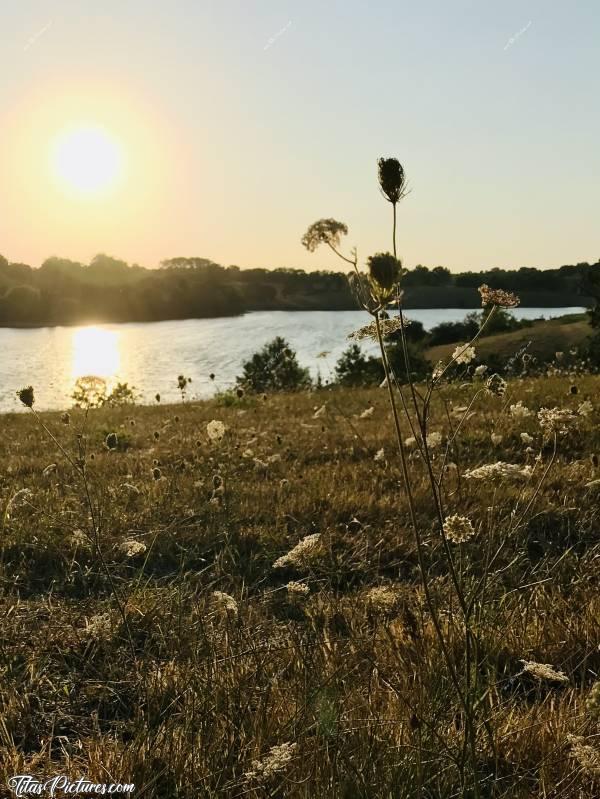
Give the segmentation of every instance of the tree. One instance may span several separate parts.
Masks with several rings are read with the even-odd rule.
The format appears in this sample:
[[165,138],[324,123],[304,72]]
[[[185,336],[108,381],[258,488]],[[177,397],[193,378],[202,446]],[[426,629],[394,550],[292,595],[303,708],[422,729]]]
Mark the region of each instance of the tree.
[[282,337],[276,337],[243,365],[243,375],[236,379],[239,385],[250,391],[257,392],[292,390],[307,388],[311,385],[311,381],[308,369],[302,367],[298,364],[296,354]]
[[344,386],[358,386],[371,385],[375,383],[380,383],[384,377],[384,372],[380,360],[372,357],[367,358],[364,354],[359,345],[353,344],[344,351],[338,360],[335,367],[336,382]]

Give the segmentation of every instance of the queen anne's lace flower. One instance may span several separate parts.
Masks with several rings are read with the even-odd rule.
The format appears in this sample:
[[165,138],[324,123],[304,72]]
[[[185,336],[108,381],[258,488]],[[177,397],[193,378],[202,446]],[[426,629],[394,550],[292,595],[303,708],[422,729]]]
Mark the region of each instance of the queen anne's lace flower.
[[381,612],[392,612],[398,601],[398,593],[392,588],[385,586],[379,586],[369,589],[366,593],[366,599],[371,607]]
[[143,542],[135,540],[129,540],[122,542],[119,546],[119,551],[124,554],[128,557],[133,557],[137,555],[142,554],[146,551],[147,547]]
[[539,681],[543,681],[561,683],[568,683],[570,678],[562,672],[557,670],[550,664],[544,664],[533,661],[522,660],[523,666],[523,673],[529,674],[535,679]]
[[489,305],[495,305],[507,308],[518,306],[520,301],[516,294],[500,289],[492,289],[487,284],[483,284],[478,290],[480,294],[483,308]]
[[566,434],[569,430],[577,421],[577,415],[569,409],[565,409],[557,407],[549,408],[543,407],[538,413],[538,418],[540,426],[544,432],[548,434],[557,433],[562,435]]
[[495,395],[500,397],[504,396],[507,388],[507,384],[505,380],[499,375],[496,373],[491,375],[486,382],[486,387],[489,392]]
[[594,408],[592,403],[588,399],[579,404],[577,411],[579,415],[585,417],[592,413]]
[[510,406],[510,412],[513,417],[518,419],[522,419],[528,417],[532,415],[532,411],[520,401]]
[[469,364],[474,359],[476,354],[474,346],[469,346],[465,344],[460,344],[455,349],[452,356],[452,360],[459,364]]
[[297,743],[285,743],[272,747],[264,759],[252,761],[252,769],[245,774],[246,779],[263,782],[274,776],[284,770],[292,760],[295,751],[297,747]]
[[[402,329],[408,327],[410,320],[405,317],[396,317],[389,319],[380,319],[380,328],[383,339],[384,338]],[[358,341],[366,339],[378,340],[376,324],[374,321],[347,335],[349,339]]]
[[307,535],[291,550],[286,554],[277,559],[273,565],[273,568],[280,568],[288,566],[304,566],[312,560],[319,550],[321,538],[319,533]]
[[226,428],[223,422],[218,420],[211,420],[207,425],[207,434],[210,440],[214,442],[220,442],[224,436]]
[[228,613],[230,613],[234,616],[237,616],[238,612],[238,606],[236,600],[230,595],[224,592],[218,591],[214,591],[212,595],[213,602],[217,608]]
[[465,516],[456,514],[446,517],[443,526],[444,532],[447,538],[454,543],[461,543],[467,541],[475,535],[475,530],[470,519]]
[[497,479],[525,479],[530,477],[532,473],[532,466],[525,466],[498,461],[498,462],[484,465],[465,472],[463,476],[467,479],[472,479],[490,481]]

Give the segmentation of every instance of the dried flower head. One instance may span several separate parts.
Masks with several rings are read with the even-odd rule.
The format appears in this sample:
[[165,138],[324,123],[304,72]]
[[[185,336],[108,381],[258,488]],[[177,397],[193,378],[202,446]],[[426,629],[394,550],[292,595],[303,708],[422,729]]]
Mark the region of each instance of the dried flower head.
[[307,596],[310,592],[309,586],[303,583],[296,581],[291,581],[287,583],[286,587],[288,595],[292,598],[299,598]]
[[32,408],[34,401],[34,390],[32,386],[29,386],[16,391],[20,401],[27,407]]
[[490,437],[493,445],[496,446],[500,445],[502,443],[503,437],[501,434],[491,433]]
[[318,534],[311,534],[305,537],[291,550],[286,554],[277,559],[273,565],[273,568],[280,568],[288,566],[293,566],[298,567],[307,565],[318,553],[321,547],[321,536]]
[[119,551],[127,557],[134,557],[145,552],[147,548],[143,542],[136,540],[128,540],[123,542],[119,546]]
[[442,444],[443,437],[442,433],[438,431],[433,431],[426,436],[426,444],[428,449],[433,449],[438,447]]
[[585,400],[579,404],[577,411],[580,416],[586,417],[593,412],[594,408],[593,404],[589,400]]
[[61,422],[66,425],[70,425],[70,415],[68,412],[64,412],[61,416]]
[[225,426],[223,422],[218,420],[213,420],[207,424],[207,434],[210,440],[214,442],[220,442],[224,436],[226,430]]
[[454,543],[459,543],[466,542],[475,535],[475,530],[471,521],[468,517],[456,514],[447,517],[444,521],[443,528],[445,534],[448,539]]
[[301,240],[302,245],[310,252],[314,252],[319,245],[324,243],[333,248],[338,248],[341,239],[341,235],[345,235],[349,232],[346,225],[334,219],[333,218],[319,220],[311,225],[303,236]]
[[590,775],[600,775],[600,751],[594,747],[585,743],[585,739],[581,736],[567,735],[567,740],[571,747],[571,754],[573,758],[577,760],[581,768]]
[[477,366],[474,371],[474,375],[477,377],[481,377],[486,373],[488,369],[487,365],[482,364],[478,366]]
[[246,780],[254,780],[260,782],[265,782],[285,769],[291,761],[297,747],[297,743],[283,743],[272,747],[266,756],[261,760],[254,760],[252,763],[252,769],[245,774]]
[[[410,320],[405,317],[401,318],[398,316],[391,319],[380,319],[380,328],[382,337],[385,338],[399,331],[403,328],[407,328],[410,324]],[[365,339],[371,339],[378,342],[377,327],[374,321],[347,335],[349,339],[359,341]]]
[[486,382],[486,389],[491,393],[495,395],[500,397],[504,396],[507,388],[507,383],[499,374],[495,373],[490,376]]
[[366,593],[366,598],[371,608],[383,613],[388,613],[394,610],[398,602],[399,597],[397,591],[390,587],[386,586],[379,586],[369,589]]
[[577,422],[577,415],[569,409],[564,409],[559,407],[549,408],[542,407],[538,413],[538,419],[541,429],[547,434],[551,434],[556,433],[562,435],[566,434]]
[[224,592],[218,591],[214,591],[212,595],[213,603],[216,609],[223,611],[234,616],[238,616],[238,605],[235,599],[230,595]]
[[404,169],[397,158],[382,158],[378,158],[378,178],[382,193],[391,204],[396,204],[406,193]]
[[392,253],[378,253],[368,258],[367,262],[371,283],[377,291],[389,294],[397,284],[400,278],[401,270],[401,262],[392,255]]
[[570,678],[562,672],[557,670],[550,664],[544,664],[533,661],[522,660],[523,666],[522,672],[530,675],[539,682],[543,681],[561,683],[568,683]]
[[116,449],[118,445],[118,439],[117,434],[113,432],[114,433],[110,433],[106,436],[105,443],[106,448],[110,450]]
[[518,306],[520,302],[519,298],[511,292],[508,292],[501,289],[493,289],[484,283],[478,290],[481,296],[482,308],[491,305],[495,305],[506,308],[509,308]]

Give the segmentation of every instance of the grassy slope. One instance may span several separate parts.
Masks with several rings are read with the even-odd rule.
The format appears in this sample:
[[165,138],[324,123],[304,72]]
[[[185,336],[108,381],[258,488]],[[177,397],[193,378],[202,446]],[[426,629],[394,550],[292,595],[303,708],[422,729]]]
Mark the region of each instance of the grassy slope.
[[[565,352],[582,344],[593,332],[589,322],[583,317],[566,316],[538,322],[529,327],[507,333],[481,337],[475,347],[479,357],[484,360],[487,355],[498,355],[504,359],[508,359],[529,342],[531,343],[527,351],[541,360],[552,360],[556,351]],[[447,357],[455,348],[455,344],[441,345],[430,348],[426,354],[429,360],[434,362]]]
[[[1,601],[0,769],[5,773],[81,774],[105,782],[106,774],[135,784],[146,799],[181,797],[424,797],[415,769],[421,745],[423,783],[434,796],[456,796],[457,776],[442,750],[458,751],[461,721],[419,586],[415,549],[393,444],[386,395],[379,389],[270,397],[223,408],[212,403],[94,411],[87,422],[89,480],[96,514],[101,521],[100,550],[124,605],[133,640],[129,643],[99,557],[77,531],[89,530],[88,511],[72,471],[29,413],[2,417],[0,507],[25,487],[4,516],[0,557]],[[503,545],[489,579],[477,635],[491,689],[482,704],[496,735],[496,761],[482,742],[481,769],[494,771],[495,797],[594,797],[597,789],[570,756],[566,733],[589,734],[596,728],[584,705],[600,665],[600,604],[597,591],[599,542],[598,488],[584,485],[600,476],[589,457],[600,450],[598,411],[559,444],[557,459],[525,523],[509,533],[514,503],[522,510],[534,493],[533,484],[476,484],[451,477],[445,497],[447,512],[468,513],[479,531],[474,541],[460,547],[467,582],[481,575],[485,553]],[[453,458],[462,469],[499,459],[531,464],[539,451],[545,467],[551,457],[534,418],[512,420],[506,406],[520,398],[534,410],[545,404],[575,407],[584,396],[597,397],[598,378],[579,378],[579,396],[568,394],[569,378],[511,383],[506,399],[478,397]],[[432,588],[453,640],[451,651],[460,669],[460,630],[452,630],[453,606],[422,462],[413,455],[410,466]],[[268,782],[268,791],[243,778],[254,760],[284,741],[298,744],[291,764]],[[322,551],[309,567],[273,570],[272,564],[307,534],[322,535]],[[518,677],[522,658],[554,664],[569,676],[569,685],[529,684]],[[75,411],[67,427],[55,413],[41,417],[65,448],[73,452],[82,415]],[[445,389],[450,418],[475,395],[475,385]],[[386,614],[367,600],[368,589],[389,585],[396,599]],[[220,446],[208,442],[205,424],[216,417],[229,427]],[[284,586],[293,578],[310,587],[309,597],[293,600]],[[146,554],[127,558],[119,546],[130,539],[146,544]],[[220,611],[214,589],[234,596],[239,611]],[[432,429],[448,432],[447,417],[437,402]],[[216,473],[224,480],[225,492],[219,501],[210,503]],[[119,435],[120,450],[108,452],[102,442],[111,430]],[[526,454],[520,432],[532,433],[534,453]],[[500,446],[491,443],[491,430],[504,436]],[[314,409],[326,401],[326,411],[315,420]],[[360,414],[372,405],[375,413],[361,420]]]

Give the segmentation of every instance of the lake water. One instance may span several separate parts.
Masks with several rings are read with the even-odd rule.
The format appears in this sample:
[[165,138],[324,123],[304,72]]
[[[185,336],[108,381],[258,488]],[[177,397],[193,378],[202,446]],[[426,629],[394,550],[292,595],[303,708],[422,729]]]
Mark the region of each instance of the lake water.
[[[24,385],[34,385],[37,409],[63,409],[72,406],[70,398],[76,378],[94,374],[106,380],[109,388],[119,381],[137,387],[142,402],[153,402],[157,392],[165,402],[180,400],[176,378],[180,374],[193,378],[188,395],[189,399],[210,397],[217,391],[233,386],[245,360],[277,335],[283,336],[297,353],[299,362],[308,367],[315,378],[319,372],[325,381],[331,374],[337,359],[348,346],[347,335],[370,320],[363,311],[276,312],[256,312],[233,318],[197,319],[157,322],[26,329],[0,328],[0,413],[23,409],[14,393]],[[465,309],[410,310],[407,317],[422,322],[427,330],[443,321],[461,321],[469,311]],[[517,308],[515,314],[520,318],[552,317],[582,312],[584,308]],[[362,342],[366,351],[376,346]]]

